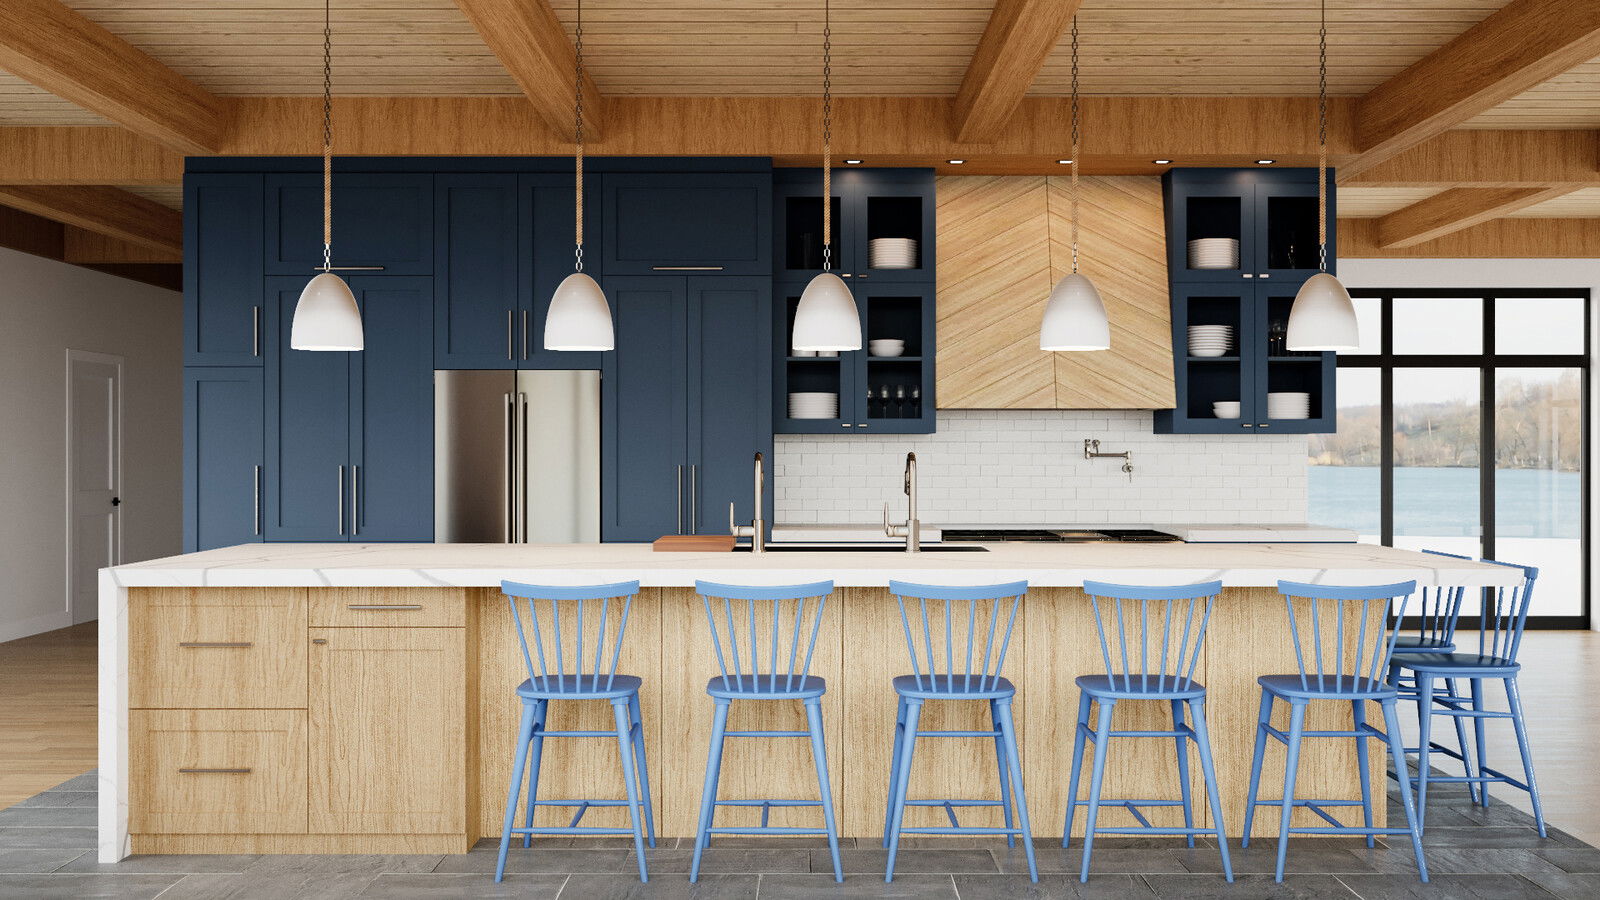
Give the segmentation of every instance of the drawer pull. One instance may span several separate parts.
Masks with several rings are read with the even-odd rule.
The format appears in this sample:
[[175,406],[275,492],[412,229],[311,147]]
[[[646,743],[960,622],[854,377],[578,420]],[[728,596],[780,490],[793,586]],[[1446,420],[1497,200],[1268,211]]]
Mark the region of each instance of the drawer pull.
[[251,768],[181,768],[177,770],[179,774],[250,774],[254,770]]
[[310,642],[314,645],[323,645],[327,644],[327,639],[323,638],[315,638]]
[[253,647],[253,642],[181,642],[177,645],[181,648],[248,648]]
[[388,610],[419,610],[425,608],[420,604],[350,604],[346,607],[351,610],[385,611]]
[[725,266],[699,265],[678,265],[676,266],[652,266],[652,271],[723,271]]

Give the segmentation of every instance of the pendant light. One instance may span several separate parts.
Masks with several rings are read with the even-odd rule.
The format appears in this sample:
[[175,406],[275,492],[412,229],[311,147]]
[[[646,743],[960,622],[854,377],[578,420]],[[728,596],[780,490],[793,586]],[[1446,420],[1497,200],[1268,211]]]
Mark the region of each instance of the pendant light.
[[545,320],[543,344],[545,349],[559,351],[610,351],[615,347],[613,322],[608,303],[601,286],[583,270],[584,214],[583,84],[584,80],[582,4],[579,0],[574,42],[575,60],[575,270],[559,284],[552,297]]
[[325,0],[323,64],[323,263],[318,274],[306,285],[297,303],[291,327],[290,345],[292,349],[315,351],[359,351],[364,349],[364,333],[360,309],[347,283],[331,270],[331,162],[332,158],[331,95],[331,0]]
[[1055,285],[1048,299],[1040,329],[1040,349],[1047,351],[1082,351],[1110,349],[1109,323],[1101,297],[1092,282],[1078,271],[1080,131],[1079,70],[1079,32],[1074,15],[1071,34],[1071,135],[1072,147],[1070,163],[1071,271]]
[[1355,350],[1359,348],[1359,329],[1353,303],[1347,290],[1337,278],[1327,271],[1327,55],[1326,0],[1322,0],[1319,34],[1319,116],[1318,207],[1319,271],[1301,286],[1292,305],[1287,325],[1286,349],[1290,351],[1326,351]]
[[832,351],[859,350],[862,346],[861,321],[855,300],[844,280],[831,271],[831,120],[831,12],[829,0],[825,0],[823,38],[823,167],[822,172],[823,272],[814,277],[802,293],[795,312],[791,342],[793,350],[812,351]]

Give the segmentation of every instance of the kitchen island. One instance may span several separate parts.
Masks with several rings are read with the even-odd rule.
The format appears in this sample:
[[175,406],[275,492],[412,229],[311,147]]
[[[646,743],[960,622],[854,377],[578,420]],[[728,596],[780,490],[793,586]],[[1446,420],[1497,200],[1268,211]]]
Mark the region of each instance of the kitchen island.
[[[771,585],[832,579],[838,587],[826,608],[812,673],[828,679],[824,713],[841,834],[872,839],[881,833],[895,714],[890,678],[909,669],[898,610],[886,587],[890,579],[970,585],[1024,579],[1031,585],[1004,673],[1019,685],[1015,706],[1035,835],[1060,831],[1077,697],[1073,677],[1103,671],[1084,580],[1173,585],[1220,578],[1224,585],[1195,677],[1209,686],[1208,716],[1229,834],[1241,825],[1257,704],[1256,675],[1295,669],[1278,579],[1338,584],[1395,582],[1487,586],[1512,584],[1516,572],[1461,560],[1359,544],[985,544],[982,552],[653,553],[648,545],[250,544],[102,570],[100,587],[100,861],[112,863],[132,853],[463,852],[482,836],[498,836],[519,707],[512,690],[526,675],[501,580],[577,584],[641,580],[619,670],[644,677],[642,700],[658,832],[666,837],[693,834],[712,711],[704,686],[717,669],[694,579]],[[815,797],[815,779],[805,742],[731,741],[725,755],[720,797]],[[994,750],[988,740],[919,741],[911,783],[912,796],[998,797]],[[552,741],[539,788],[542,798],[623,796],[614,738]],[[1165,741],[1123,739],[1112,744],[1105,789],[1108,797],[1178,797],[1177,766]],[[1301,795],[1358,797],[1353,741],[1312,741],[1302,758]],[[803,728],[799,703],[736,703],[730,728]],[[605,704],[556,704],[550,728],[607,728],[611,713]],[[980,710],[931,703],[922,716],[927,730],[987,727]],[[1117,706],[1116,728],[1155,727],[1170,714],[1162,703],[1124,703]],[[1270,752],[1261,796],[1276,796],[1283,758]],[[772,825],[809,824],[815,810],[773,809]],[[1327,708],[1311,715],[1308,728],[1335,727],[1350,714]],[[595,808],[584,825],[621,824],[626,810]],[[942,809],[918,808],[916,825],[942,823]],[[993,808],[964,811],[963,823],[983,823]],[[1121,825],[1126,812],[1107,810],[1101,822]],[[758,811],[728,809],[726,822]]]

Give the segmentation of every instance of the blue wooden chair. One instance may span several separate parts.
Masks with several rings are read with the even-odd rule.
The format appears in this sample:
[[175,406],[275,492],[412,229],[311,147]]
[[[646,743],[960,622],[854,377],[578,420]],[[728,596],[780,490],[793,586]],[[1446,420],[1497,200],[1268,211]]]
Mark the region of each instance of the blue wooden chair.
[[[515,689],[523,705],[494,880],[502,881],[512,834],[523,834],[523,847],[531,846],[532,835],[633,835],[641,882],[648,880],[644,845],[656,845],[639,699],[640,678],[615,672],[632,601],[640,586],[638,581],[575,587],[530,585],[505,581],[501,588],[509,599],[529,677]],[[537,800],[537,790],[544,739],[556,737],[612,737],[618,741],[627,800]],[[549,706],[552,700],[608,700],[614,708],[615,730],[546,730]],[[578,826],[590,807],[628,806],[632,829]],[[577,812],[567,826],[534,826],[534,813],[539,806],[577,807]],[[525,770],[529,767],[531,749],[531,776],[528,781],[526,816],[523,827],[515,827],[515,814]],[[525,627],[518,601],[525,601],[530,622]],[[530,651],[528,633],[531,629],[536,660]],[[549,620],[541,623],[541,600]]]
[[[1488,807],[1488,784],[1503,783],[1528,792],[1541,838],[1546,835],[1541,800],[1534,773],[1517,679],[1521,669],[1517,657],[1539,569],[1485,559],[1484,562],[1519,570],[1524,579],[1518,586],[1493,588],[1492,598],[1486,595],[1479,618],[1479,638],[1477,652],[1435,652],[1396,656],[1391,665],[1393,673],[1408,672],[1416,689],[1405,697],[1416,701],[1419,715],[1418,776],[1402,780],[1402,784],[1416,783],[1420,823],[1425,821],[1429,783],[1467,783],[1475,802]],[[1485,724],[1488,719],[1511,719],[1524,769],[1522,781],[1485,764]],[[1464,738],[1460,755],[1431,740],[1431,720],[1437,714],[1453,718],[1459,733],[1465,719],[1473,720],[1477,762],[1469,761]],[[1466,770],[1465,776],[1436,776],[1430,773],[1431,755],[1435,750],[1460,760]],[[1488,678],[1503,681],[1510,711],[1489,711],[1485,705],[1483,683]],[[1470,682],[1470,696],[1462,696],[1455,688],[1456,679]],[[1435,694],[1434,682],[1444,680],[1446,694]],[[1395,775],[1406,771],[1403,761],[1396,761]]]
[[[889,590],[897,598],[913,673],[892,679],[898,699],[895,741],[892,753],[884,838],[888,852],[885,881],[892,881],[901,834],[1005,834],[1010,847],[1021,836],[1032,881],[1038,878],[1017,741],[1011,708],[1016,686],[1000,676],[1026,585],[1025,581],[978,587],[945,587],[890,581]],[[909,776],[918,737],[988,737],[996,742],[1001,796],[999,800],[947,799],[907,799]],[[993,728],[986,730],[917,731],[921,707],[928,700],[987,701]],[[961,826],[955,812],[958,807],[1002,807],[1005,827]],[[904,815],[907,805],[943,807],[951,825],[935,827],[904,827]],[[917,601],[915,612],[908,612],[908,600]],[[931,617],[928,601],[935,601]],[[1016,820],[1011,809],[1015,799]]]
[[[1406,601],[1416,589],[1415,581],[1377,586],[1339,587],[1279,581],[1278,588],[1284,596],[1299,673],[1260,676],[1261,702],[1241,846],[1248,846],[1256,807],[1263,805],[1281,806],[1275,878],[1282,882],[1290,834],[1365,835],[1370,848],[1376,835],[1409,835],[1421,881],[1429,881],[1420,838],[1421,832],[1409,780],[1400,780],[1402,803],[1407,821],[1406,828],[1375,828],[1366,739],[1384,739],[1398,770],[1406,765],[1397,716],[1398,689],[1385,679],[1398,630],[1388,626],[1388,611],[1397,605],[1396,623],[1404,616]],[[1294,795],[1302,739],[1308,737],[1355,738],[1362,800],[1296,799]],[[1353,717],[1353,729],[1308,731],[1303,727],[1308,704],[1316,699],[1349,702]],[[1266,743],[1269,737],[1286,745],[1286,764],[1282,799],[1257,799]],[[1327,812],[1327,808],[1362,806],[1364,826],[1346,826]],[[1290,726],[1287,734],[1270,724],[1275,700],[1283,700],[1290,705]],[[1295,806],[1305,807],[1329,825],[1291,827],[1291,815]],[[1380,703],[1386,727],[1382,732],[1365,722],[1365,702]],[[1296,597],[1309,602],[1309,622],[1302,623],[1294,610]]]
[[[1218,842],[1225,876],[1231,883],[1233,876],[1205,717],[1205,687],[1193,679],[1211,612],[1222,586],[1220,581],[1172,587],[1129,586],[1088,581],[1083,586],[1092,603],[1106,675],[1079,676],[1075,681],[1080,693],[1062,846],[1068,847],[1075,810],[1080,805],[1088,806],[1080,880],[1088,881],[1095,834],[1184,835],[1192,848],[1195,834],[1212,834]],[[1101,791],[1109,740],[1118,737],[1169,737],[1175,739],[1181,800],[1104,799]],[[1115,704],[1125,700],[1168,701],[1175,725],[1171,731],[1111,730]],[[1189,740],[1196,744],[1215,827],[1195,827],[1189,775]],[[1141,807],[1182,806],[1184,827],[1152,826]],[[1135,826],[1109,827],[1096,825],[1099,809],[1107,805],[1124,807],[1139,824]],[[1089,795],[1087,800],[1077,800],[1085,739],[1095,743]],[[1091,707],[1098,704],[1098,722],[1091,727]],[[1184,706],[1189,705],[1190,719],[1185,721]],[[1130,616],[1130,603],[1137,602],[1137,610]]]
[[[835,815],[828,774],[820,700],[826,689],[825,679],[809,675],[826,599],[833,589],[832,581],[777,587],[739,586],[696,581],[696,589],[703,600],[721,674],[709,680],[706,691],[714,700],[715,710],[690,880],[696,883],[703,853],[712,834],[827,836],[836,881],[843,881]],[[810,737],[821,800],[767,799],[717,800],[717,791],[724,741],[728,737]],[[805,706],[808,730],[727,730],[727,721],[733,700],[800,700]],[[822,807],[824,829],[768,826],[772,807]],[[761,826],[713,826],[716,806],[760,807]],[[792,615],[784,606],[793,602]]]
[[[1455,651],[1454,637],[1466,588],[1457,585],[1420,586],[1416,633],[1401,634],[1396,640],[1393,652],[1395,659],[1418,653],[1447,653]],[[1453,750],[1436,744],[1436,749],[1462,762],[1467,774],[1472,774],[1467,757],[1469,750],[1464,721],[1458,717],[1455,721],[1457,748]],[[1414,699],[1416,694],[1415,679],[1408,674],[1392,667],[1390,680],[1399,688],[1401,699]],[[1445,693],[1442,698],[1469,700],[1459,694],[1456,679],[1449,678],[1441,680]],[[1470,559],[1470,557],[1440,551],[1424,549],[1424,553],[1458,559]],[[1468,782],[1468,790],[1476,801],[1476,785]],[[1416,748],[1406,747],[1407,754],[1416,752]],[[1421,813],[1425,820],[1425,808]]]

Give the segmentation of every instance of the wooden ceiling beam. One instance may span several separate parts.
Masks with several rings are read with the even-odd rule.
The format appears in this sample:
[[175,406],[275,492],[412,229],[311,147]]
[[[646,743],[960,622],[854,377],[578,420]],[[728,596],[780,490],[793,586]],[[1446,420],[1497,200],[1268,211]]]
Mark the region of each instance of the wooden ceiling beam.
[[[574,132],[575,71],[575,51],[564,27],[546,0],[456,0],[457,4],[501,63],[518,83],[537,114],[554,134],[570,140]],[[586,72],[583,83],[584,125],[587,138],[599,139],[604,133],[606,101]]]
[[203,154],[216,151],[226,122],[224,101],[190,82],[166,66],[57,0],[7,0],[4,27],[0,29],[0,68],[59,97],[120,124],[138,134],[185,154]]
[[1378,220],[1370,218],[1340,219],[1338,223],[1338,251],[1340,260],[1368,258],[1553,258],[1592,259],[1600,257],[1600,218],[1567,218],[1514,217],[1496,219],[1459,230],[1432,240],[1403,247],[1383,247],[1378,238]]
[[80,127],[0,127],[0,184],[118,184],[127,185],[179,183],[185,166],[182,155],[122,128]]
[[1415,246],[1570,193],[1581,186],[1545,187],[1452,188],[1380,217],[1378,221],[1377,240],[1380,246],[1387,249]]
[[62,261],[75,264],[179,264],[183,262],[181,248],[169,248],[159,249],[132,243],[72,225],[65,225],[63,235]]
[[1362,156],[1344,168],[1351,173],[1366,169],[1472,118],[1595,57],[1600,55],[1600,4],[1592,0],[1512,0],[1503,8],[1370,91],[1359,102],[1356,119]]
[[962,79],[953,110],[953,130],[957,141],[984,144],[998,139],[1081,5],[1081,0],[997,0],[979,43]]
[[[74,234],[81,235],[88,234],[80,229],[12,208],[0,205],[0,247],[97,270],[116,276],[177,291],[182,289],[182,264],[166,262],[150,262],[139,259],[121,260],[70,259],[68,248]],[[139,256],[140,249],[129,246],[129,256]],[[105,253],[89,255],[113,255],[108,244]]]
[[167,253],[182,253],[182,213],[117,187],[79,185],[56,186],[0,184],[0,205]]
[[1460,129],[1441,134],[1353,175],[1341,169],[1338,180],[1341,187],[1376,186],[1405,187],[1532,187],[1582,183],[1600,187],[1600,131],[1574,130],[1506,130]]

